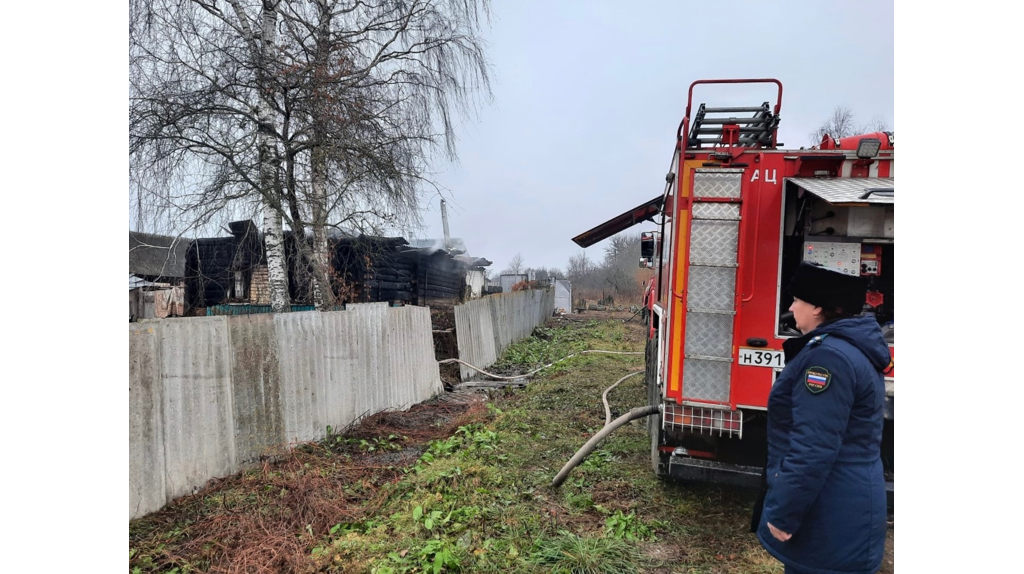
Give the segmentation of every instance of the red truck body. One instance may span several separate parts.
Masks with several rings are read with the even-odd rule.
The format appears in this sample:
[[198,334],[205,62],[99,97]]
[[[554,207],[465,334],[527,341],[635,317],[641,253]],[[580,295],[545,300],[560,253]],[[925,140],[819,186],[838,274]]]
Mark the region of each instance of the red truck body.
[[[814,260],[847,273],[867,276],[870,282],[864,312],[875,314],[887,337],[893,357],[893,274],[894,144],[892,132],[879,132],[838,139],[827,136],[812,149],[779,149],[775,144],[783,86],[776,80],[707,80],[693,83],[662,195],[574,238],[584,248],[640,222],[654,222],[656,230],[643,233],[641,266],[655,271],[644,301],[649,322],[647,385],[651,402],[662,406],[660,416],[651,416],[652,463],[657,474],[684,479],[756,484],[765,453],[765,413],[772,384],[784,365],[782,342],[798,334],[787,310],[791,302],[783,288],[801,259]],[[703,83],[767,83],[778,85],[778,101],[745,108],[700,108],[691,114],[693,89]],[[882,450],[892,490],[892,423],[894,372],[892,364],[887,375],[886,440]]]

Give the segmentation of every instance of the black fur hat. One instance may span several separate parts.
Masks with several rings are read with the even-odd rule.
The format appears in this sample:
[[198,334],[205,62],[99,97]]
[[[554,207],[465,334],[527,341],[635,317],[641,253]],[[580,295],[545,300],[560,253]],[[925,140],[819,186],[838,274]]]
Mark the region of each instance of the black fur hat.
[[867,282],[865,278],[841,273],[811,262],[802,261],[788,286],[787,291],[794,297],[829,311],[840,308],[848,315],[856,315],[861,313],[866,298]]

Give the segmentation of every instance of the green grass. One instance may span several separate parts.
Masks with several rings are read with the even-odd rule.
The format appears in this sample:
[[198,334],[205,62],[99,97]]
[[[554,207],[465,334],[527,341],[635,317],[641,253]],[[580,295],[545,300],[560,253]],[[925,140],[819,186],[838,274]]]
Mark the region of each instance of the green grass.
[[531,564],[549,568],[552,573],[561,574],[622,574],[639,572],[639,568],[645,561],[636,546],[617,538],[596,536],[580,536],[568,531],[560,531],[557,537],[548,538],[538,542],[536,551],[531,554],[530,559]]
[[[432,447],[398,489],[403,494],[387,505],[392,517],[378,534],[394,541],[384,545],[379,537],[333,543],[348,555],[367,558],[368,572],[411,572],[424,567],[423,548],[432,541],[431,551],[444,541],[448,571],[495,572],[615,572],[648,571],[659,561],[644,556],[645,545],[675,545],[685,549],[684,555],[662,566],[710,571],[758,571],[768,560],[746,528],[751,496],[712,487],[683,488],[654,478],[649,465],[649,441],[642,420],[629,424],[607,438],[585,462],[573,470],[561,488],[550,488],[550,480],[605,420],[600,393],[621,376],[643,368],[643,357],[588,354],[571,358],[537,377],[523,391],[497,397],[492,412],[500,411],[486,427],[468,429]],[[642,350],[642,334],[630,337],[621,322],[593,322],[539,330],[537,335],[509,347],[497,366],[504,371],[527,371],[583,349]],[[620,412],[645,403],[642,378],[629,379],[610,393],[609,400]],[[447,521],[427,529],[409,517],[419,505]]]
[[[577,352],[587,349],[587,342],[583,330],[567,328],[552,328],[540,326],[535,329],[532,336],[508,346],[496,362],[489,370],[496,372],[519,374],[539,368]],[[560,363],[544,373],[549,376],[563,368]],[[590,322],[588,326],[595,327],[597,322]]]

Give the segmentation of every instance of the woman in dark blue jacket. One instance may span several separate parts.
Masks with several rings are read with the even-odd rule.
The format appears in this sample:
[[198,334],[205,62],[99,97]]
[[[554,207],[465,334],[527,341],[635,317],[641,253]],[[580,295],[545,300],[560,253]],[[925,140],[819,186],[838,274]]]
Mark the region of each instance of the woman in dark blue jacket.
[[879,570],[883,556],[887,525],[886,493],[880,452],[885,391],[883,371],[890,365],[890,352],[875,318],[859,315],[864,302],[866,286],[861,278],[803,262],[788,287],[795,300],[790,309],[803,336],[785,341],[786,366],[774,384],[768,400],[768,455],[766,469],[767,489],[756,528],[757,537],[766,550],[786,565],[786,573],[856,573],[873,574]]

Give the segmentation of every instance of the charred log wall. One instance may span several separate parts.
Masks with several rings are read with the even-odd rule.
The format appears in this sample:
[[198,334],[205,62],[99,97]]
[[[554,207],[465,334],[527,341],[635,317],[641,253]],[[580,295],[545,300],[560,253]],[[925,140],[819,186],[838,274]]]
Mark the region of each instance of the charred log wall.
[[263,251],[261,241],[254,236],[245,235],[240,237],[197,239],[192,242],[187,252],[185,275],[185,292],[186,314],[197,308],[220,304],[233,300],[245,300],[249,293],[232,293],[236,272],[242,272],[243,284],[247,291],[251,282],[253,270],[263,261]]
[[426,305],[431,300],[441,300],[457,302],[461,302],[464,298],[466,288],[465,279],[465,266],[443,251],[436,251],[429,254],[421,252],[416,256],[417,271],[415,285],[415,305]]
[[[362,236],[355,238],[333,238],[331,284],[338,304],[365,302],[393,302],[423,306],[434,303],[454,304],[465,300],[466,291],[466,266],[444,251],[410,248],[406,239]],[[254,271],[265,260],[262,238],[257,232],[246,229],[238,232],[234,237],[199,239],[192,242],[186,260],[186,302],[189,309],[218,305],[231,301],[247,302]],[[299,238],[287,231],[284,238],[289,278],[289,293],[293,304],[311,304],[313,273],[305,263],[295,242]],[[243,271],[245,293],[233,292],[236,271]]]

